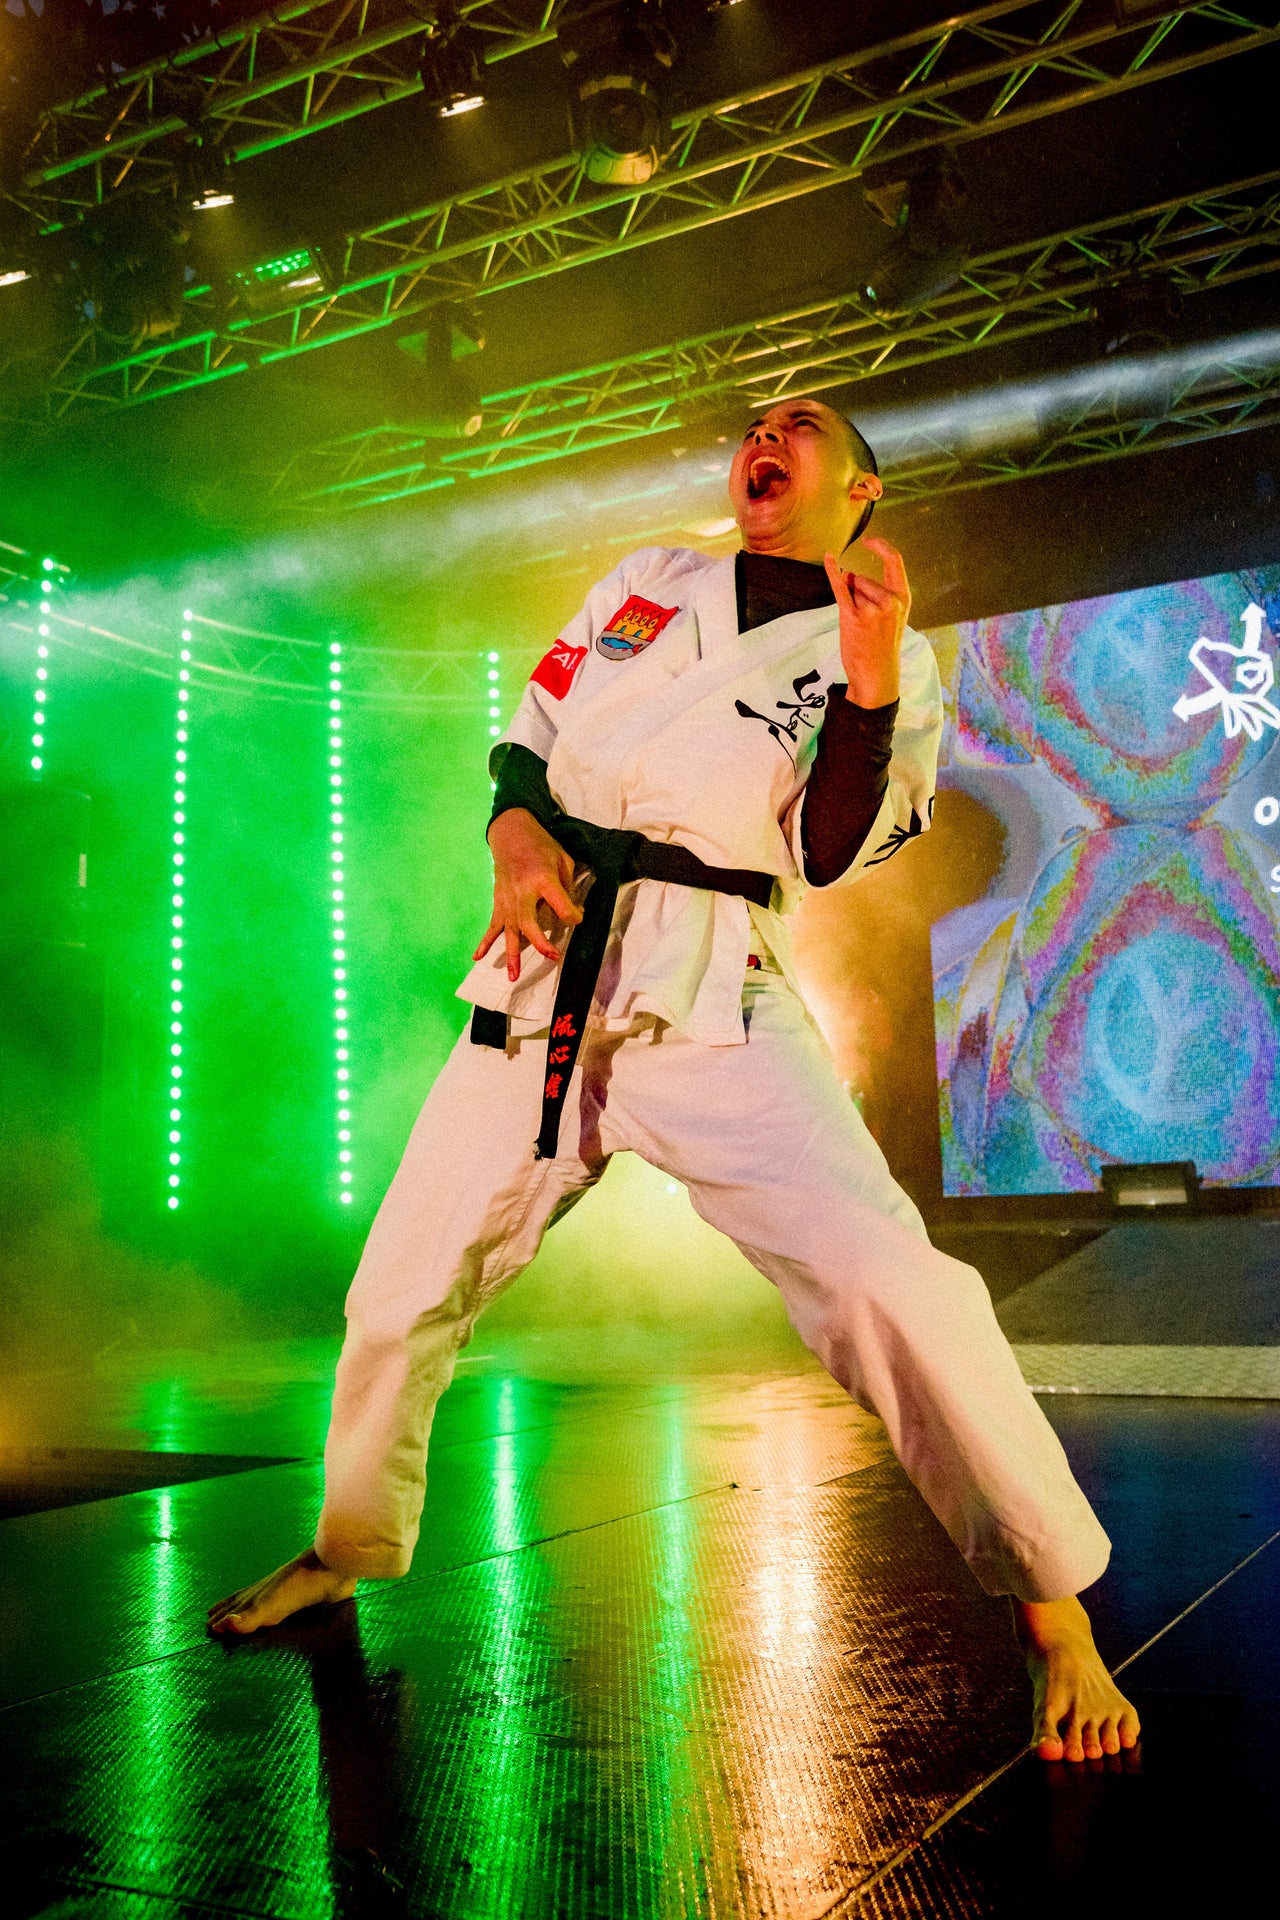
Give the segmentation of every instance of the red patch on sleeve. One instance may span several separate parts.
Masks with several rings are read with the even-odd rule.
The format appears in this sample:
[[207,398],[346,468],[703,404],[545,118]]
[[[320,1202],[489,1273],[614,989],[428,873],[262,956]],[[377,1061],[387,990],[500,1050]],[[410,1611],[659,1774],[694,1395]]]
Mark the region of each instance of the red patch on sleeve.
[[533,670],[531,680],[539,684],[558,700],[565,697],[587,653],[587,647],[569,645],[558,640]]

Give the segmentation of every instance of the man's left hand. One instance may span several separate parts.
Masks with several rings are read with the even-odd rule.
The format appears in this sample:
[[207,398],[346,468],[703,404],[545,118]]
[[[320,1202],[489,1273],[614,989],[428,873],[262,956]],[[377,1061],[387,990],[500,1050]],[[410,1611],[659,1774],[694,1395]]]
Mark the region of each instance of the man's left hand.
[[885,540],[869,536],[863,544],[882,558],[883,582],[877,582],[864,575],[843,572],[834,553],[825,554],[824,565],[834,593],[839,614],[840,650],[851,702],[868,709],[887,705],[898,698],[901,639],[910,609],[910,590],[901,554]]

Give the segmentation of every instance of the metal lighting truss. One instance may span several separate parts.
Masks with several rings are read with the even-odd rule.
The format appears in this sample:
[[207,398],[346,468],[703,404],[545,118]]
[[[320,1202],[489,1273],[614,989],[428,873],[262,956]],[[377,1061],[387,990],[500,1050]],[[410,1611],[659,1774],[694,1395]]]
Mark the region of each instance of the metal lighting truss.
[[[238,162],[338,125],[421,90],[417,69],[422,42],[438,8],[405,6],[404,0],[288,0],[270,11],[96,86],[40,115],[23,159],[22,197],[26,206],[58,224],[99,203],[124,183],[145,188],[169,183],[175,143],[196,134]],[[456,13],[487,40],[484,57],[490,63],[552,40],[565,0],[463,0]]]
[[[486,710],[489,699],[486,652],[366,647],[349,643],[343,648],[344,698],[354,708],[467,713]],[[316,706],[327,702],[330,658],[326,643],[265,634],[195,615],[190,623],[195,636],[189,668],[194,683],[212,690],[252,690],[265,697]],[[172,646],[128,636],[55,610],[43,617],[58,644],[127,671],[175,681],[181,662]],[[3,628],[32,636],[39,615],[19,599],[0,621]],[[503,659],[531,667],[537,656],[535,650],[506,647]],[[0,543],[0,553],[15,552]]]
[[[352,706],[467,712],[487,704],[486,654],[481,651],[436,651],[347,645],[343,647],[343,698]],[[192,620],[195,678],[210,686],[252,685],[282,698],[327,701],[330,660],[327,644],[256,632],[197,615]]]
[[[998,389],[986,420],[977,412],[966,423],[936,417],[914,431],[894,422],[892,454],[881,462],[892,505],[1280,424],[1280,331],[1141,362],[1121,362],[1074,375],[1045,377],[1029,403],[1016,387]],[[706,510],[696,506],[690,484],[710,486],[722,495],[729,462],[722,459],[619,497],[576,490],[570,502],[542,517],[538,527],[553,541],[571,523],[569,545],[511,557],[513,566],[569,562],[569,571],[589,577],[593,564],[610,565],[622,540],[633,548],[663,543],[687,544],[691,536],[714,549],[734,535],[731,520],[702,525]],[[1136,393],[1129,376],[1142,375]],[[374,504],[366,494],[352,504]]]
[[[1057,376],[1045,381],[1050,403],[1042,409],[1017,408],[992,421],[990,435],[946,434],[944,422],[900,438],[893,460],[881,464],[890,481],[890,506],[1195,442],[1280,423],[1280,336],[1270,337],[1271,356],[1254,353],[1245,342],[1223,343],[1220,354],[1201,353],[1193,367],[1171,370],[1154,382],[1143,404],[1124,405],[1123,383],[1100,368],[1096,382],[1071,382],[1072,397],[1052,396]],[[693,474],[686,473],[623,499],[577,493],[570,505],[542,521],[547,536],[562,542],[538,554],[513,555],[511,562],[586,581],[615,562],[620,548],[695,542],[713,552],[731,551],[736,539],[729,520],[703,524],[690,481],[701,481],[723,493],[727,461]]]
[[934,147],[960,145],[1280,42],[1272,0],[1246,7],[1199,3],[1126,24],[1082,0],[989,0],[936,23],[676,116],[673,148],[653,180],[640,187],[601,188],[587,181],[579,158],[572,154],[461,192],[346,237],[334,262],[338,284],[271,316],[248,312],[237,294],[195,287],[187,295],[187,326],[172,339],[122,353],[90,325],[81,330],[50,375],[43,404],[55,416],[76,405],[117,406],[181,390],[381,327],[444,298],[475,298],[611,257],[857,179],[872,165],[897,164]]
[[891,470],[893,503],[917,500],[1219,437],[1280,423],[1280,341],[1272,340],[1272,355],[1256,357],[1245,343],[1224,343],[1220,355],[1203,357],[1185,371],[1171,370],[1158,393],[1134,408],[1118,404],[1112,380],[1101,376],[1092,391],[1078,391],[1069,404],[1059,404],[1022,445],[974,452],[921,437],[915,445],[901,450]]
[[762,409],[789,395],[814,392],[1088,321],[1100,292],[1131,276],[1162,275],[1183,295],[1223,286],[1280,269],[1280,168],[1242,181],[977,256],[968,263],[961,283],[909,317],[885,322],[855,295],[843,296],[484,397],[482,431],[464,443],[433,443],[406,431],[383,426],[293,454],[276,484],[277,495],[289,504],[354,506],[379,502],[627,442],[695,423],[711,407]]
[[24,589],[34,586],[38,573],[37,563],[28,551],[4,541],[0,541],[0,605],[21,599]]

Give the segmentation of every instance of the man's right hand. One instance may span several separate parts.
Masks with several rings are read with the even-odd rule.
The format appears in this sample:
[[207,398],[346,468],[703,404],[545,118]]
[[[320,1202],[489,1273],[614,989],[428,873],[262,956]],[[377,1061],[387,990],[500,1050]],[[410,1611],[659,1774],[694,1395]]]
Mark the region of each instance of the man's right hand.
[[526,942],[544,957],[558,963],[561,955],[544,934],[536,915],[543,901],[561,921],[575,927],[583,914],[573,897],[574,863],[571,857],[525,808],[509,808],[493,821],[487,833],[495,868],[494,901],[492,920],[473,957],[476,961],[484,957],[500,935],[504,935],[509,980],[519,979],[521,948]]

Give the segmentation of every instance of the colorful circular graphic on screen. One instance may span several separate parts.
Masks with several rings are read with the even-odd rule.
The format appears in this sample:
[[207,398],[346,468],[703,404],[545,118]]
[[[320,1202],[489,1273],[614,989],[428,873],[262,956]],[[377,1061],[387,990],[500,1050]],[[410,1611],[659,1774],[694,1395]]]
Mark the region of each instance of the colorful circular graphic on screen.
[[[1276,644],[1256,615],[1256,652],[1249,652],[1251,626],[1244,616],[1255,600],[1248,576],[1225,575],[968,623],[961,635],[1009,738],[1026,753],[1042,761],[1080,796],[1100,806],[1109,820],[1192,822],[1265,757],[1280,735],[1266,712],[1280,712],[1275,700]],[[1221,693],[1233,695],[1233,712],[1227,715]]]
[[988,1092],[987,1145],[1000,1130],[1002,1102],[1032,1103],[1058,1129],[1070,1157],[1085,1164],[1191,1159],[1208,1182],[1238,1185],[1269,1180],[1280,1165],[1280,955],[1273,912],[1256,869],[1236,836],[1219,826],[1188,833],[1149,827],[1131,827],[1088,835],[1054,857],[1041,873],[1019,917],[1013,945],[1022,1011],[1002,1068],[998,1012]]

